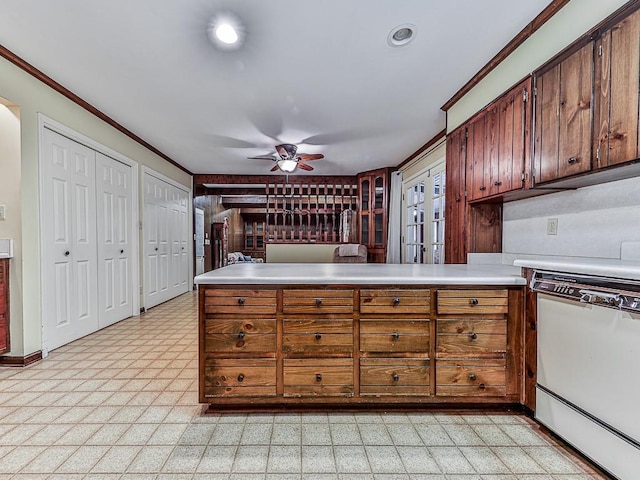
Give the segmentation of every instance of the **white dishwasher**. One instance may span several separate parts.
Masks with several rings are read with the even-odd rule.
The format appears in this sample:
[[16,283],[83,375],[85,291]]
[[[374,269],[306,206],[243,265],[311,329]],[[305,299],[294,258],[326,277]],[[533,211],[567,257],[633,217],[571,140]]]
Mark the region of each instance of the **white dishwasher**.
[[556,272],[535,271],[531,284],[532,289],[537,292],[537,323],[538,353],[535,418],[615,477],[624,480],[640,479],[640,282]]

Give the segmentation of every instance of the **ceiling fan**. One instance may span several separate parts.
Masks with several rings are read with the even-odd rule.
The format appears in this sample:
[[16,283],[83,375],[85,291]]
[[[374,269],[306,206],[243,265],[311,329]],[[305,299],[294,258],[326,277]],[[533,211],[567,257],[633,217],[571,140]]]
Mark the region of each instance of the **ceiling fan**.
[[270,171],[275,171],[279,169],[286,173],[291,173],[298,167],[307,171],[312,171],[314,168],[304,162],[325,158],[323,154],[313,154],[297,153],[297,146],[293,144],[281,144],[275,146],[276,151],[278,156],[273,155],[264,155],[253,157],[247,157],[250,159],[261,159],[270,160],[276,162],[276,164]]

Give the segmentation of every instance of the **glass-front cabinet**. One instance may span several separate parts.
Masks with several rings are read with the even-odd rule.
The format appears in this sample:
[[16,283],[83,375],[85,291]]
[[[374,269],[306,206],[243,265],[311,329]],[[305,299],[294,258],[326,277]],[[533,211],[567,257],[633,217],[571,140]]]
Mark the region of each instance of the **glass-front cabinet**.
[[368,247],[368,262],[381,263],[386,262],[388,199],[388,169],[379,169],[358,175],[360,196],[360,243]]

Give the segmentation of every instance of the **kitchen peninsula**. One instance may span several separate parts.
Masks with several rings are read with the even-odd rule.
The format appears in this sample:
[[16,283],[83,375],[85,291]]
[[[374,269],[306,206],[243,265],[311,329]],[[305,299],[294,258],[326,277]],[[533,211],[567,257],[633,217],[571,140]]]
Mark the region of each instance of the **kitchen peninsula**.
[[525,280],[514,267],[486,265],[286,264],[233,264],[195,277],[199,290],[199,402],[209,404],[209,410],[291,408],[376,406],[380,407],[454,404],[513,405],[522,403],[523,292]]

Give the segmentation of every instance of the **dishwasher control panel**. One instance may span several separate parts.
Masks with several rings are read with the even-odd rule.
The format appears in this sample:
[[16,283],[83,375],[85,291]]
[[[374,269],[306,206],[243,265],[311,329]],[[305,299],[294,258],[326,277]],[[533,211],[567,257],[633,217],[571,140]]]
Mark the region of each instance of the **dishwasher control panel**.
[[611,278],[557,272],[541,271],[535,270],[529,287],[534,291],[575,300],[580,302],[636,312],[640,312],[640,282]]

